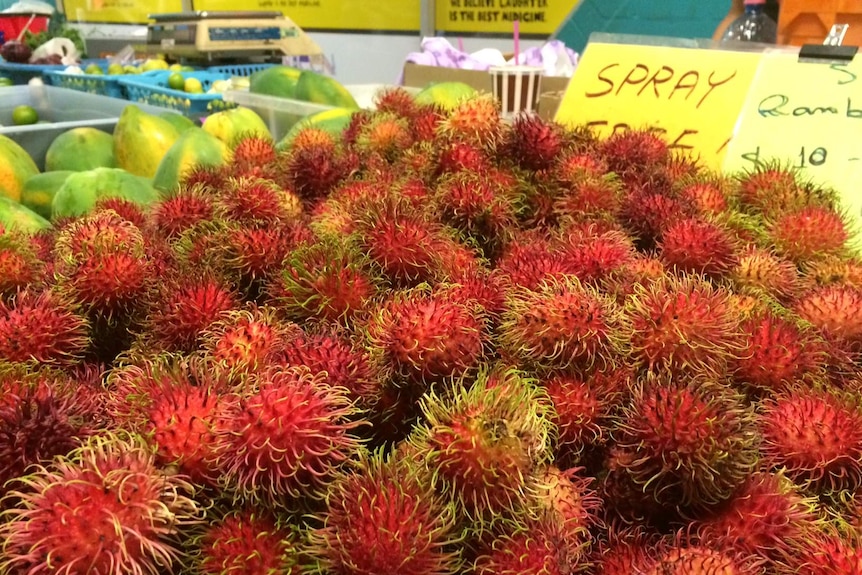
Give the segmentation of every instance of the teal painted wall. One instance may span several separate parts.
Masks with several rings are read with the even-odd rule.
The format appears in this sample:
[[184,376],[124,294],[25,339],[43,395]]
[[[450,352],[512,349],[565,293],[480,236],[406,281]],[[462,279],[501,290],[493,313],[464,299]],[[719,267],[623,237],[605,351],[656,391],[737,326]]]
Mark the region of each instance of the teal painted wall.
[[598,32],[655,35],[688,38],[710,38],[718,24],[726,15],[731,5],[731,0],[583,0],[574,13],[558,32],[557,37],[577,52],[582,52],[591,33]]

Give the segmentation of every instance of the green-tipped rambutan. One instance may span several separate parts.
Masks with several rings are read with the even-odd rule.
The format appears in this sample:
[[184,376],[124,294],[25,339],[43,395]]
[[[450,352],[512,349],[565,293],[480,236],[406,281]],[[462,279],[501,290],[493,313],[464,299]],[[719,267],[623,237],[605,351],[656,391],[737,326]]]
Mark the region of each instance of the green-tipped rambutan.
[[571,228],[566,231],[567,236],[564,242],[563,254],[568,272],[575,275],[581,282],[594,284],[601,281],[619,271],[633,260],[635,256],[635,250],[631,241],[624,233],[617,231],[603,231],[591,223]]
[[678,195],[694,206],[701,216],[706,216],[720,214],[728,211],[732,202],[731,192],[732,186],[731,181],[727,178],[711,174],[704,176],[697,176],[683,180],[679,185]]
[[562,278],[570,272],[562,247],[543,234],[532,232],[527,232],[515,235],[498,261],[497,268],[502,275],[505,283],[511,286],[522,287],[528,289],[536,289],[544,282]]
[[379,112],[386,113],[391,113],[404,118],[412,119],[424,106],[417,103],[413,95],[401,86],[387,87],[377,93],[374,98],[375,109]]
[[822,286],[836,284],[848,285],[857,288],[862,287],[862,261],[857,257],[850,257],[832,256],[808,262],[803,267],[803,280],[813,286]]
[[592,559],[596,575],[631,575],[635,573],[643,573],[647,565],[651,563],[656,552],[654,538],[648,535],[642,527],[635,527],[621,528],[617,526],[610,526],[607,537],[599,540],[593,552]]
[[578,565],[577,551],[569,548],[559,527],[548,521],[523,521],[508,526],[501,535],[497,536],[477,559],[470,573],[476,575],[567,575],[579,570],[586,569],[587,565]]
[[368,259],[349,244],[332,238],[296,248],[283,263],[283,269],[271,277],[268,287],[269,300],[287,317],[296,320],[316,319],[332,321],[347,321],[355,314],[364,310],[370,299],[375,296],[378,290]]
[[454,499],[460,512],[471,519],[472,526],[477,529],[490,526],[507,514],[526,509],[525,503],[536,494],[537,468],[551,457],[551,435],[553,430],[547,398],[533,382],[513,371],[492,379],[488,373],[482,373],[472,385],[463,379],[456,381],[444,398],[432,390],[422,398],[423,422],[415,428],[411,441],[427,463],[436,488],[444,490]]
[[180,189],[200,186],[202,190],[212,193],[222,189],[226,182],[230,174],[225,166],[218,166],[199,164],[192,167],[181,176],[180,183]]
[[739,315],[727,290],[713,285],[699,276],[684,276],[678,279],[668,276],[647,285],[636,285],[626,307],[630,337],[631,355],[638,365],[650,370],[669,369],[675,371],[709,371],[720,375],[726,372],[728,363],[739,356],[742,346]]
[[501,142],[502,128],[499,103],[491,94],[483,94],[461,100],[447,115],[438,127],[438,138],[444,141],[458,141],[468,143],[484,149],[492,149]]
[[479,146],[473,144],[460,141],[456,141],[440,147],[438,163],[438,173],[442,175],[450,173],[465,172],[475,173],[484,171],[492,166],[492,162],[487,152]]
[[737,290],[758,295],[762,295],[780,300],[785,301],[799,294],[801,283],[799,273],[794,263],[770,251],[760,248],[753,247],[741,252],[730,276]]
[[566,279],[548,281],[535,290],[522,288],[509,291],[506,308],[499,329],[500,343],[507,353],[533,368],[560,369],[573,367],[609,366],[620,348],[618,339],[621,328],[621,314],[616,303],[591,286],[582,284],[574,276]]
[[783,565],[780,573],[788,575],[830,575],[834,574],[849,575],[862,575],[862,539],[858,532],[844,533],[834,528],[826,528],[823,533],[816,534],[799,549],[793,558]]
[[767,465],[773,469],[784,469],[787,476],[799,484],[817,491],[835,492],[841,490],[856,491],[862,484],[862,411],[854,398],[849,396],[843,397],[836,392],[789,389],[764,402],[758,428],[763,437],[762,451]]
[[592,543],[591,529],[600,524],[599,513],[602,502],[592,487],[593,479],[580,475],[582,468],[573,468],[562,470],[553,466],[547,466],[541,473],[537,488],[536,504],[539,508],[543,520],[556,527],[561,537],[561,542],[568,552],[568,562],[585,570],[588,565],[586,560]]
[[385,368],[396,378],[423,385],[461,374],[476,367],[484,354],[487,337],[484,316],[481,309],[471,302],[457,302],[446,296],[445,291],[435,293],[423,288],[394,293],[374,311],[365,328],[368,341],[374,354],[378,354]]
[[247,133],[241,135],[238,141],[233,142],[231,158],[228,170],[235,176],[246,176],[267,177],[272,174],[272,166],[276,159],[277,155],[275,144],[269,137]]
[[182,476],[166,474],[156,466],[152,452],[139,438],[120,436],[94,436],[83,446],[66,457],[56,458],[51,468],[40,468],[31,475],[21,480],[25,487],[8,495],[19,500],[17,506],[3,513],[6,520],[0,528],[4,541],[0,567],[11,572],[30,573],[135,573],[156,575],[181,563],[178,536],[183,527],[200,519],[202,513],[197,503],[190,498],[192,488]]
[[385,459],[381,451],[370,455],[362,454],[352,468],[337,476],[326,491],[327,509],[320,517],[321,526],[310,530],[307,552],[314,562],[313,572],[330,575],[454,575],[461,572],[459,554],[455,546],[459,539],[453,506],[426,479],[416,465],[393,454]]
[[89,322],[71,299],[55,290],[50,289],[41,291],[20,291],[7,302],[0,301],[0,360],[16,363],[36,362],[49,364],[70,365],[78,362],[89,346]]
[[561,220],[582,220],[586,218],[607,217],[615,217],[621,211],[623,199],[623,189],[620,180],[613,174],[595,174],[585,171],[583,174],[565,183],[562,192],[555,200],[553,204],[554,215]]
[[355,143],[355,149],[364,156],[375,156],[389,163],[395,163],[401,156],[413,143],[413,137],[408,119],[392,113],[378,113],[360,130]]
[[785,212],[797,210],[809,206],[834,207],[837,203],[837,197],[834,191],[801,182],[795,170],[772,164],[741,175],[739,179],[739,197],[742,209],[771,217]]
[[755,469],[758,452],[757,435],[754,429],[755,413],[746,405],[745,398],[728,386],[705,378],[654,377],[648,376],[635,390],[630,402],[620,416],[615,438],[618,449],[633,456],[625,469],[629,477],[657,502],[670,507],[701,509],[727,500]]
[[731,231],[719,223],[699,218],[680,219],[671,224],[665,229],[659,242],[659,248],[663,261],[668,268],[690,273],[699,273],[714,278],[722,277],[732,270],[737,263],[737,255],[738,247]]
[[511,129],[507,131],[502,147],[505,154],[521,167],[527,170],[537,171],[551,168],[556,162],[565,145],[565,134],[562,125],[544,120],[537,115],[521,114],[514,119]]
[[228,394],[228,381],[206,363],[195,363],[179,356],[161,355],[152,359],[118,367],[111,372],[107,379],[108,396],[107,409],[115,423],[122,428],[143,434],[155,449],[155,461],[162,466],[172,466],[198,484],[211,484],[215,482],[216,475],[212,462],[216,419],[235,398]]
[[252,305],[246,309],[226,311],[216,322],[209,325],[201,334],[201,348],[205,356],[232,372],[245,373],[262,368],[279,358],[287,342],[299,332],[300,328],[294,324],[283,321],[277,317],[277,312],[273,307]]
[[643,172],[650,168],[666,164],[670,155],[667,143],[656,132],[646,129],[619,131],[611,135],[600,144],[600,152],[603,159],[607,164],[610,170],[624,177],[631,172]]
[[224,184],[215,199],[215,214],[220,218],[232,221],[248,223],[281,224],[297,220],[302,214],[303,208],[298,196],[291,191],[284,189],[273,181],[255,177],[230,177]]
[[239,400],[220,413],[216,421],[216,435],[213,445],[216,455],[215,466],[225,487],[236,499],[263,503],[276,507],[290,507],[300,498],[308,495],[309,489],[325,483],[337,466],[354,454],[359,442],[351,433],[360,423],[352,419],[354,409],[347,396],[347,389],[329,386],[324,373],[312,374],[307,369],[273,366],[250,374],[239,391]]
[[444,290],[452,300],[465,303],[474,302],[483,308],[490,319],[498,318],[505,308],[505,294],[502,276],[494,271],[487,271],[481,268],[474,271],[468,271],[457,274],[450,278],[452,283],[442,285],[440,289]]
[[194,566],[193,572],[197,575],[237,575],[241,573],[247,575],[297,575],[299,571],[299,560],[292,530],[284,526],[268,512],[236,508],[203,528],[192,541],[192,550]]
[[411,120],[410,125],[415,142],[430,143],[434,140],[438,128],[445,115],[439,107],[432,105],[425,105],[418,107]]
[[35,284],[43,278],[44,264],[39,255],[38,246],[25,234],[15,231],[8,231],[0,234],[0,300],[6,299],[13,295],[19,290]]
[[646,575],[759,575],[763,572],[757,561],[751,558],[729,550],[718,550],[695,544],[678,544],[670,546],[657,556],[650,566],[642,572]]

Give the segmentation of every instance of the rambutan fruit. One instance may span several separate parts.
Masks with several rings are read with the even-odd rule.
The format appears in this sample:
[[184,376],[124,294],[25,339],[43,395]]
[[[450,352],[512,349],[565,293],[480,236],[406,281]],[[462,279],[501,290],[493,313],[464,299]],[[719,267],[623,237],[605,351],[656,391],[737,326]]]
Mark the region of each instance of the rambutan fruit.
[[683,151],[675,151],[671,153],[662,169],[673,183],[674,182],[709,176],[704,167],[696,156],[690,153]]
[[691,533],[696,533],[700,543],[714,549],[735,550],[747,555],[757,555],[769,561],[768,566],[774,567],[779,564],[795,549],[810,539],[818,524],[815,500],[801,495],[791,481],[782,474],[754,472],[732,497],[706,515],[690,524]]
[[47,364],[70,365],[77,363],[86,351],[90,342],[88,336],[90,324],[77,305],[70,298],[55,290],[31,291],[24,289],[5,302],[0,301],[0,360],[16,363],[38,362]]
[[199,186],[202,191],[210,193],[217,192],[223,188],[229,175],[228,169],[224,166],[218,166],[198,164],[193,166],[183,174],[180,180],[180,189],[185,189]]
[[755,469],[758,453],[757,436],[754,429],[755,415],[743,396],[728,386],[703,377],[679,378],[671,375],[655,376],[648,375],[635,389],[631,400],[620,415],[615,436],[617,448],[633,456],[625,470],[629,477],[657,502],[664,506],[681,509],[701,509],[727,500]]
[[31,475],[21,480],[25,487],[8,495],[18,499],[18,504],[4,513],[6,520],[0,528],[4,543],[0,567],[10,572],[33,573],[52,571],[59,573],[135,573],[155,575],[182,561],[177,536],[185,526],[200,520],[203,511],[191,497],[192,488],[182,476],[166,474],[156,466],[152,452],[139,438],[120,436],[94,436],[84,445],[67,456],[56,458],[50,468],[40,468]]
[[443,141],[458,141],[468,143],[483,149],[494,149],[496,145],[500,143],[502,135],[500,109],[500,103],[490,94],[482,94],[461,100],[448,114],[439,125],[437,136]]
[[[334,150],[338,144],[338,139],[334,134],[326,130],[312,125],[308,125],[301,128],[290,141],[289,145],[286,150],[283,146],[279,146],[281,152],[292,150],[300,150],[318,147],[322,149]],[[362,116],[366,120],[370,119],[370,114],[363,110],[352,113],[350,126],[358,126],[359,124],[353,120]]]
[[438,171],[439,175],[454,173],[465,171],[466,172],[477,173],[489,169],[492,165],[491,159],[486,151],[477,145],[460,141],[454,141],[440,148],[438,164]]
[[356,139],[355,148],[362,156],[376,156],[383,159],[390,164],[397,161],[403,153],[407,149],[413,144],[413,138],[408,119],[392,113],[379,112],[361,129]]
[[465,378],[457,379],[443,398],[433,389],[422,397],[421,405],[425,420],[415,428],[410,440],[427,463],[435,489],[443,490],[454,499],[460,514],[470,518],[472,527],[478,531],[490,526],[508,514],[529,508],[524,506],[536,492],[537,468],[551,458],[551,436],[553,425],[548,417],[550,408],[546,397],[533,382],[514,371],[507,372],[500,381],[493,381],[486,370],[470,386]]
[[487,257],[493,257],[506,242],[509,230],[515,226],[516,205],[510,188],[500,184],[486,172],[481,173],[461,172],[439,182],[434,196],[437,209],[442,222],[459,230],[475,241],[481,248]]
[[755,395],[770,395],[792,384],[806,382],[811,385],[821,378],[826,367],[825,348],[810,328],[800,325],[791,319],[783,317],[775,313],[759,313],[742,323],[741,328],[744,339],[744,349],[735,363],[733,375],[735,380],[753,390]]
[[610,170],[622,176],[631,171],[642,171],[648,168],[664,164],[668,161],[670,155],[667,143],[654,131],[646,129],[633,129],[614,133],[603,141],[600,146],[600,151],[603,159],[607,164]]
[[656,552],[655,543],[642,527],[621,528],[617,526],[610,526],[607,537],[603,539],[599,539],[592,556],[596,575],[630,575],[644,572],[646,566],[654,561],[653,556]]
[[382,113],[389,113],[412,120],[417,113],[423,106],[419,105],[412,94],[401,86],[387,87],[375,94],[374,101],[376,111]]
[[301,216],[303,209],[300,201],[296,194],[279,186],[272,181],[254,177],[229,177],[215,198],[215,213],[218,217],[226,220],[247,223],[282,224],[297,220]]
[[701,216],[715,215],[723,213],[730,209],[731,201],[731,181],[724,177],[709,175],[707,176],[697,176],[683,180],[679,185],[678,194],[694,207]]
[[[343,130],[340,140],[346,146],[351,147],[355,144],[359,133],[371,120],[375,112],[371,110],[359,109],[352,112],[347,125]],[[334,147],[335,141],[333,135],[318,128],[311,126],[307,126],[298,132],[296,136],[291,143],[291,146],[302,147],[302,145],[297,146],[297,144],[308,145],[302,142],[304,132],[309,131],[321,132],[324,135],[328,136]]]
[[386,457],[379,451],[372,454],[361,452],[358,461],[334,479],[327,490],[327,509],[319,518],[321,526],[310,530],[307,551],[314,563],[313,572],[332,575],[454,575],[461,572],[461,559],[454,545],[460,540],[453,507],[424,477],[416,465],[392,455]]
[[155,448],[155,461],[162,466],[172,466],[198,484],[214,484],[216,473],[211,461],[214,455],[215,423],[233,399],[228,393],[228,381],[206,363],[195,363],[179,356],[160,355],[152,359],[115,368],[107,378],[108,400],[107,410],[118,426],[143,434]]
[[144,210],[141,205],[132,201],[117,197],[105,197],[97,200],[93,209],[94,212],[105,210],[112,210],[122,218],[131,223],[142,230],[148,227],[149,221],[149,212]]
[[800,317],[811,324],[821,332],[827,339],[834,340],[848,344],[855,350],[862,346],[862,289],[843,285],[835,285],[816,288],[811,290],[804,294],[793,304],[793,308]]
[[630,233],[635,236],[637,242],[642,248],[647,249],[653,247],[668,227],[677,221],[692,216],[695,211],[687,201],[662,193],[655,193],[644,190],[636,190],[629,193],[624,197],[619,216],[619,220]]
[[633,294],[627,302],[626,310],[631,356],[637,364],[649,370],[709,372],[720,375],[726,373],[728,364],[739,356],[743,343],[740,328],[740,318],[726,289],[714,286],[702,277],[692,275],[675,278],[669,276],[646,285],[635,285]]
[[67,455],[99,428],[99,396],[70,377],[59,374],[52,374],[43,369],[38,372],[29,372],[22,369],[4,369],[0,374],[0,458],[0,497],[11,487],[16,487],[12,481],[25,475],[32,464],[48,464],[54,457]]
[[279,179],[284,179],[302,200],[312,205],[323,198],[349,175],[351,168],[347,158],[340,148],[315,143],[299,147],[295,144],[281,155],[277,163],[277,169],[281,175]]
[[730,277],[738,291],[771,297],[782,301],[786,301],[798,295],[802,287],[798,270],[794,263],[768,250],[753,247],[741,251]]
[[499,328],[500,346],[531,368],[564,369],[573,366],[578,367],[607,366],[619,351],[618,335],[621,329],[621,315],[617,304],[589,285],[582,284],[574,277],[548,281],[534,291],[522,288],[509,291],[506,308]]
[[654,561],[651,566],[643,571],[646,575],[760,575],[762,571],[756,560],[728,550],[717,550],[695,544],[677,544],[671,546],[659,555]]
[[228,170],[235,176],[245,176],[266,177],[270,174],[277,155],[275,145],[271,138],[256,134],[242,134],[232,146],[232,155]]
[[640,455],[629,450],[623,450],[611,445],[607,451],[601,471],[597,475],[600,480],[598,488],[603,504],[605,523],[616,523],[647,528],[652,532],[664,532],[677,527],[681,520],[678,511],[655,499],[651,490],[645,490],[642,485],[637,484],[627,470],[639,461]]
[[859,288],[862,287],[862,261],[857,257],[828,256],[824,258],[805,263],[802,270],[803,281],[813,286],[822,286],[834,284],[841,284]]
[[561,247],[544,234],[532,232],[522,232],[514,235],[501,256],[497,262],[497,268],[502,275],[506,284],[515,287],[522,287],[528,289],[536,289],[545,281],[562,278],[570,272]]
[[557,374],[542,380],[542,384],[552,403],[554,408],[551,418],[558,430],[557,449],[557,460],[578,460],[587,448],[603,446],[610,438],[609,431],[612,427],[614,412],[620,408],[625,396],[623,390],[631,387],[628,370],[618,368],[609,372],[598,370],[588,376],[563,373]]
[[778,254],[798,263],[828,255],[838,255],[844,248],[849,236],[843,216],[833,209],[817,206],[808,206],[795,211],[783,213],[770,222],[768,232]]
[[308,496],[308,490],[326,482],[339,464],[351,457],[358,447],[358,440],[350,433],[361,424],[353,419],[354,408],[348,399],[346,389],[329,386],[324,373],[312,374],[306,369],[272,366],[249,374],[239,393],[239,400],[230,404],[216,419],[213,447],[216,456],[214,464],[226,489],[234,495],[234,499],[265,503],[273,507],[289,507],[301,497]]
[[277,312],[273,307],[252,305],[245,309],[227,311],[216,321],[208,326],[201,334],[201,349],[206,357],[214,361],[232,373],[246,373],[264,367],[277,359],[280,355],[289,339],[301,330],[298,326],[281,321],[277,316]]
[[712,278],[722,277],[732,270],[736,264],[738,247],[730,230],[716,222],[698,218],[677,220],[666,228],[659,242],[661,256],[666,266],[683,272],[703,274]]
[[348,243],[330,239],[299,247],[291,252],[283,262],[283,269],[271,277],[268,287],[269,301],[282,313],[292,320],[318,319],[332,321],[347,321],[355,314],[364,310],[370,299],[376,295],[378,289],[368,259]]
[[541,471],[537,489],[536,503],[540,510],[541,518],[557,528],[561,541],[568,552],[568,563],[579,566],[582,570],[587,567],[587,559],[592,541],[591,528],[600,524],[599,513],[602,501],[592,488],[593,479],[580,475],[582,468],[572,468],[563,470],[551,465]]
[[141,347],[145,349],[152,349],[168,351],[195,351],[198,347],[201,333],[221,317],[223,313],[240,307],[240,298],[234,289],[208,272],[200,270],[177,268],[163,278],[148,296],[146,319],[143,327]]
[[412,117],[410,125],[415,142],[433,142],[439,125],[442,121],[444,117],[443,112],[437,106],[429,105],[424,105],[418,107]]
[[493,271],[486,271],[480,268],[475,271],[468,271],[457,274],[450,278],[453,283],[443,284],[439,288],[445,291],[452,300],[464,303],[473,302],[482,307],[489,319],[493,320],[501,315],[505,308],[505,291],[501,275]]
[[568,272],[576,276],[581,282],[593,284],[600,282],[630,263],[635,258],[635,249],[630,239],[624,233],[617,231],[602,231],[592,224],[587,225],[571,230],[566,230],[566,237],[563,243],[564,256]]
[[564,185],[570,185],[590,176],[600,176],[609,172],[609,168],[602,157],[595,153],[586,152],[575,148],[573,149],[563,150],[557,158],[553,171],[554,175]]
[[763,437],[762,451],[766,465],[773,469],[784,469],[787,476],[798,484],[816,491],[834,492],[840,490],[854,491],[862,485],[862,410],[851,397],[842,397],[838,392],[789,389],[764,402],[758,427]]
[[653,255],[637,252],[634,257],[619,269],[614,271],[601,282],[601,288],[610,295],[614,296],[618,303],[625,304],[635,291],[635,286],[645,287],[657,281],[664,281],[668,272],[659,258]]
[[565,184],[562,192],[555,200],[553,204],[553,213],[559,220],[582,220],[586,218],[607,217],[613,217],[619,214],[623,200],[623,189],[620,180],[613,174],[594,174],[585,172],[584,174]]
[[513,159],[522,169],[536,171],[550,169],[556,162],[565,145],[565,138],[563,129],[561,125],[553,122],[546,121],[536,115],[521,114],[516,116],[502,143],[502,149],[505,156]]
[[478,575],[566,575],[575,572],[576,568],[585,569],[586,565],[577,565],[577,552],[569,548],[557,526],[550,522],[538,521],[527,521],[510,525],[502,534],[497,536],[488,547],[476,560],[471,573]]
[[282,352],[284,361],[288,366],[308,368],[312,374],[325,373],[326,380],[329,385],[348,390],[349,396],[359,407],[369,408],[377,402],[381,393],[382,381],[379,373],[369,354],[341,328],[329,326],[298,333],[287,341]]
[[739,179],[739,197],[743,209],[771,217],[784,212],[797,210],[809,206],[834,207],[838,201],[834,191],[801,182],[795,170],[775,165],[768,165],[741,175]]
[[14,231],[8,231],[0,234],[0,301],[12,296],[21,289],[34,285],[43,278],[44,264],[40,257],[38,248],[28,236],[20,232]]
[[392,376],[423,385],[461,374],[476,367],[484,354],[487,341],[485,319],[480,308],[471,302],[458,302],[446,297],[445,292],[433,292],[420,287],[410,290],[394,293],[376,309],[372,311],[365,329],[367,340],[372,350]]
[[152,215],[153,221],[157,229],[165,236],[169,238],[175,237],[198,223],[212,219],[214,215],[214,197],[211,192],[205,192],[201,186],[183,186],[172,197],[166,198],[154,205]]

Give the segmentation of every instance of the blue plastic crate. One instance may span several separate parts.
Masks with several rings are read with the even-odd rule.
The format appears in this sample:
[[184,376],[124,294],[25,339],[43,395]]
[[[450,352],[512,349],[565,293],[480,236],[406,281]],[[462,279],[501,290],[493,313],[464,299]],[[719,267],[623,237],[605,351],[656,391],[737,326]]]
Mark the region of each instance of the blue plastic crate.
[[79,74],[67,73],[63,70],[52,70],[44,72],[45,83],[55,86],[93,94],[102,95],[122,99],[126,97],[125,87],[119,82],[121,75],[110,75],[106,74],[108,66],[103,64],[102,68],[105,74]]
[[[126,91],[126,96],[130,101],[143,103],[177,110],[187,115],[199,115],[216,112],[237,106],[235,104],[224,101],[221,94],[195,94],[169,88],[168,79],[175,72],[169,71],[155,71],[141,74],[120,77],[119,81]],[[200,72],[182,72],[185,78],[196,78],[201,82],[204,92],[208,91],[214,82],[221,80],[230,80],[230,74],[202,71]]]
[[256,72],[273,67],[279,64],[267,63],[254,63],[252,64],[244,64],[217,66],[207,68],[207,71],[215,73],[228,74],[233,77],[246,77],[250,76]]
[[[63,65],[24,64],[12,63],[0,59],[0,76],[5,76],[12,80],[14,84],[19,85],[27,84],[31,79],[43,77],[47,72],[64,70],[67,66]],[[102,64],[107,62],[103,59],[90,59],[82,61],[79,65],[82,69],[92,63]]]

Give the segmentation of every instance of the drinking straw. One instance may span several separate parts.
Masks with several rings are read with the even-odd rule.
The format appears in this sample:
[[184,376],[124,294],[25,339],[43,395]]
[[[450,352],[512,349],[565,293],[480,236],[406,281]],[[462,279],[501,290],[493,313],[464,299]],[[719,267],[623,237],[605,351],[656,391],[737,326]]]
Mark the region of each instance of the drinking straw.
[[513,24],[514,40],[515,65],[519,65],[519,20],[514,20]]
[[463,39],[462,37],[458,37],[458,48],[460,52],[464,52],[464,44]]

